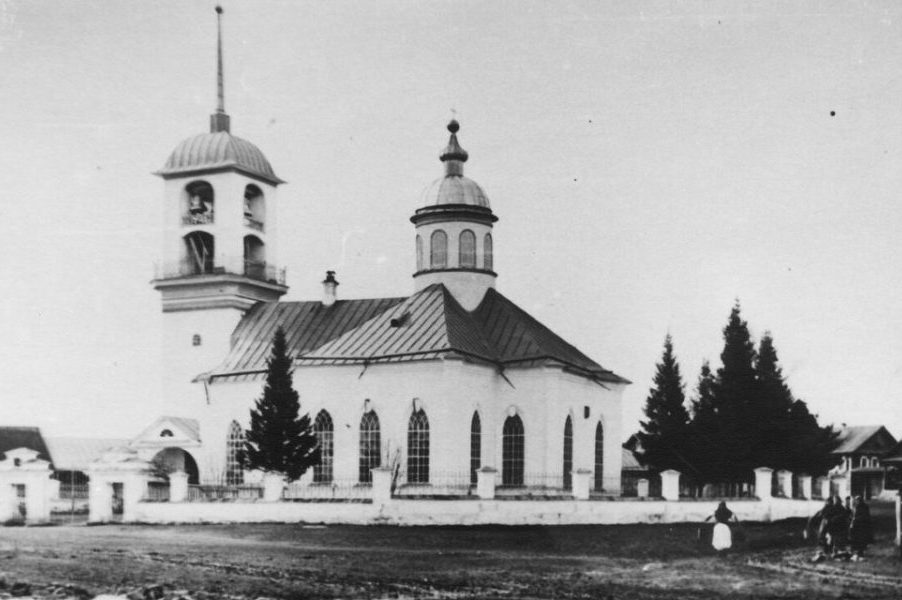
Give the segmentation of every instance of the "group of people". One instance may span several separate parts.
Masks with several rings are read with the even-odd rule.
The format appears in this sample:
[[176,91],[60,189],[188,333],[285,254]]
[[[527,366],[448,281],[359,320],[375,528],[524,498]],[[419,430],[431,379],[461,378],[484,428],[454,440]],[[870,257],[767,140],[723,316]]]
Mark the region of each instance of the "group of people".
[[856,561],[861,560],[867,547],[874,540],[869,507],[861,496],[856,496],[853,503],[850,497],[845,498],[845,503],[837,496],[825,500],[825,505],[810,518],[804,533],[807,537],[813,526],[817,525],[818,552],[811,561],[821,562],[830,558]]

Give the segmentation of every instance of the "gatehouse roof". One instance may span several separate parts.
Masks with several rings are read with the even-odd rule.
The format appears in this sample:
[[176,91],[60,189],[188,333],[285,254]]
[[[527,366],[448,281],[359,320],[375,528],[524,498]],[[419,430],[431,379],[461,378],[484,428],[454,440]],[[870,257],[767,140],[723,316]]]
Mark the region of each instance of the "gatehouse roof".
[[872,425],[870,426],[847,426],[841,430],[838,438],[839,444],[832,454],[882,454],[891,449],[897,443],[894,437],[883,425]]
[[38,452],[38,458],[52,463],[51,457],[44,439],[38,427],[5,426],[0,428],[0,460],[9,451],[18,448],[27,448]]

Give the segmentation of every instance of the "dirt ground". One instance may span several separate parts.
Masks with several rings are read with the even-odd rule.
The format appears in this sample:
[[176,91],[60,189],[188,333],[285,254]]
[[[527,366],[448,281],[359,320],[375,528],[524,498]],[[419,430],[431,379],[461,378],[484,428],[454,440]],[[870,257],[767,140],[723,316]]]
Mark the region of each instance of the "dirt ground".
[[92,594],[115,593],[152,583],[187,591],[187,597],[378,598],[543,598],[641,599],[738,597],[743,598],[902,598],[902,562],[892,542],[894,526],[888,509],[877,507],[878,536],[868,560],[860,563],[831,562],[814,565],[808,562],[815,549],[801,538],[802,520],[792,520],[769,524],[744,524],[737,549],[721,557],[698,539],[699,524],[547,527],[397,527],[313,526],[268,524],[177,526],[70,525],[0,528],[0,581],[47,585],[53,582],[81,586]]

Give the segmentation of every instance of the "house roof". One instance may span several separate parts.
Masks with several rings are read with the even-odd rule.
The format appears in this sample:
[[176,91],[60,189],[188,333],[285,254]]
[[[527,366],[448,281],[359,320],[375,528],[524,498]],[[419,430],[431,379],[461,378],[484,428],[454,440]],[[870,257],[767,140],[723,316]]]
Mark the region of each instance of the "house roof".
[[0,427],[0,456],[11,450],[22,447],[30,449],[38,452],[38,458],[47,461],[52,462],[50,453],[40,432],[40,429],[36,427]]
[[886,452],[896,445],[896,440],[883,425],[872,425],[870,426],[859,426],[843,427],[838,437],[839,444],[832,454],[881,454]]
[[90,463],[98,458],[108,449],[126,444],[128,440],[120,439],[86,438],[47,438],[46,441],[55,470],[63,471],[85,471]]
[[434,284],[405,299],[356,301],[360,306],[347,305],[349,316],[343,319],[330,316],[329,309],[318,303],[295,303],[280,315],[277,304],[256,307],[242,320],[233,337],[233,351],[223,365],[212,373],[212,377],[244,375],[249,371],[263,372],[274,329],[281,323],[298,365],[324,365],[365,364],[427,360],[453,355],[494,365],[500,368],[554,364],[597,381],[628,383],[625,379],[604,368],[558,336],[491,287],[475,311],[466,311],[442,284]]

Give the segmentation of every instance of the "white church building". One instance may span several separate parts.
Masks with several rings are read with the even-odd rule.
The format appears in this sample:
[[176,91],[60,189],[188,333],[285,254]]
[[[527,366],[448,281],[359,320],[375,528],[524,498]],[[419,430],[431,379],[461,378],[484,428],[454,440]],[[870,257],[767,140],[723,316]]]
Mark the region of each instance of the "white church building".
[[575,472],[588,472],[596,493],[620,493],[622,392],[629,381],[598,364],[536,320],[497,290],[493,256],[504,247],[492,228],[498,220],[482,187],[463,174],[468,155],[458,141],[459,123],[449,122],[450,139],[440,156],[443,171],[418,207],[411,201],[411,265],[415,265],[412,281],[391,298],[341,299],[333,272],[326,273],[321,298],[304,301],[280,301],[289,288],[280,263],[278,236],[290,234],[293,224],[279,220],[279,178],[259,147],[232,134],[222,98],[221,38],[219,104],[210,121],[210,131],[179,142],[157,174],[163,181],[164,238],[153,285],[160,293],[163,316],[163,393],[185,407],[185,415],[161,417],[130,443],[146,458],[161,456],[171,465],[186,470],[192,483],[241,486],[255,476],[240,469],[237,456],[255,399],[260,397],[273,335],[280,326],[285,332],[303,412],[309,413],[321,445],[321,463],[305,475],[299,486],[369,486],[373,467],[397,466],[398,489],[423,491],[476,486],[478,471],[496,470],[498,490],[571,489]]

